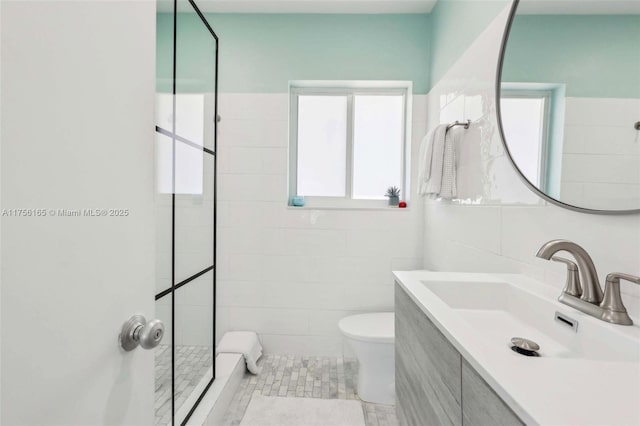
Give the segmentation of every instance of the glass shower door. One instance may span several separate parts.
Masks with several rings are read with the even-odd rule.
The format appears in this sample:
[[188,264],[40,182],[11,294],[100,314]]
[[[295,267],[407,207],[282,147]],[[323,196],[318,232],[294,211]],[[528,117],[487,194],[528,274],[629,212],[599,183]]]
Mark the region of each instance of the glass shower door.
[[217,37],[204,16],[193,1],[177,0],[169,8],[165,2],[158,2],[157,96],[156,159],[157,176],[156,187],[158,214],[158,291],[156,298],[158,313],[170,331],[156,354],[156,424],[185,424],[206,391],[213,382],[215,367],[214,347],[215,337],[215,262],[216,184],[217,50]]

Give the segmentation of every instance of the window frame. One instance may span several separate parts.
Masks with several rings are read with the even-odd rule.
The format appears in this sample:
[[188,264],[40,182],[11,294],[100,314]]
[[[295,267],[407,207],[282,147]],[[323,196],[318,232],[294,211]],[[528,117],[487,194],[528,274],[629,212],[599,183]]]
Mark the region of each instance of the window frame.
[[403,122],[401,140],[401,168],[400,199],[409,200],[410,152],[410,146],[412,115],[412,83],[405,81],[344,81],[340,82],[330,81],[300,81],[290,82],[289,91],[289,152],[288,185],[288,202],[291,206],[291,198],[297,195],[298,147],[298,96],[339,96],[347,98],[346,154],[345,197],[315,196],[305,196],[305,206],[312,208],[388,208],[388,200],[378,199],[361,199],[353,198],[354,144],[354,125],[355,117],[354,98],[359,95],[382,96],[403,96]]

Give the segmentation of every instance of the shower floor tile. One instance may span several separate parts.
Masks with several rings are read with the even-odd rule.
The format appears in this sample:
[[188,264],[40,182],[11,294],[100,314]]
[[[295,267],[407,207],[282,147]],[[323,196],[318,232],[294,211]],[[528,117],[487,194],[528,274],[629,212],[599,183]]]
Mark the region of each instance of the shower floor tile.
[[[339,357],[320,357],[277,355],[264,355],[258,363],[261,372],[257,375],[245,373],[238,390],[234,396],[223,421],[223,426],[238,426],[242,420],[253,394],[294,398],[304,397],[309,398],[340,399],[359,400],[356,394],[357,370],[357,360]],[[362,402],[366,426],[398,426],[394,406]]]
[[[191,393],[195,387],[212,366],[212,348],[207,346],[175,346],[175,388],[176,410],[180,407]],[[167,425],[171,423],[171,352],[170,345],[159,345],[155,350],[155,425]]]

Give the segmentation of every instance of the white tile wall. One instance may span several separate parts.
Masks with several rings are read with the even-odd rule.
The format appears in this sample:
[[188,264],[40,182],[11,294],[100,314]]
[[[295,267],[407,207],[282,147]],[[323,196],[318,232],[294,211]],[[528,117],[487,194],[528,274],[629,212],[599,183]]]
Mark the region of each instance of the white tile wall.
[[[541,202],[520,181],[505,157],[498,134],[495,110],[494,79],[499,47],[508,12],[508,5],[477,39],[429,94],[429,127],[444,122],[469,118],[476,120],[458,148],[460,169],[459,191],[476,205],[457,202],[426,201],[424,212],[424,264],[426,268],[437,270],[523,273],[561,288],[564,283],[564,265],[535,258],[535,253],[541,244],[555,238],[566,238],[577,242],[587,249],[595,261],[601,281],[608,272],[619,271],[640,275],[640,216],[594,216],[561,209]],[[640,287],[623,284],[627,307],[636,315],[640,315]],[[620,119],[621,111],[616,110],[611,116]],[[567,122],[576,122],[580,117],[569,118]],[[610,102],[609,107],[616,109],[616,104]],[[638,172],[637,164],[630,173]],[[600,191],[610,190],[604,187]]]
[[[495,116],[495,69],[498,57],[499,42],[481,40],[485,33],[461,56],[457,62],[431,90],[428,97],[428,116],[429,130],[439,123],[472,120],[471,127],[467,130],[455,129],[464,133],[457,146],[458,176],[458,198],[466,203],[497,204],[507,203],[522,204],[541,204],[540,200],[524,186],[509,184],[519,179],[511,164],[501,144]],[[488,29],[492,37],[501,37],[503,28]],[[464,2],[459,2],[460,7],[466,7]],[[505,11],[509,4],[505,1]]]
[[[266,351],[273,353],[339,355],[346,351],[336,323],[341,317],[359,312],[393,310],[393,269],[417,269],[422,263],[422,203],[411,204],[406,210],[313,210],[289,208],[287,204],[288,130],[288,94],[222,94],[220,98],[219,169],[220,186],[218,249],[218,337],[226,330],[254,330],[259,333]],[[426,127],[426,96],[413,96],[412,152],[418,153],[417,145],[424,135]],[[411,167],[415,177],[417,168]]]
[[563,156],[561,178],[561,199],[592,208],[602,209],[612,205],[619,209],[637,209],[640,204],[640,133],[631,126],[640,116],[640,99],[606,98],[566,98],[566,120],[564,133]]

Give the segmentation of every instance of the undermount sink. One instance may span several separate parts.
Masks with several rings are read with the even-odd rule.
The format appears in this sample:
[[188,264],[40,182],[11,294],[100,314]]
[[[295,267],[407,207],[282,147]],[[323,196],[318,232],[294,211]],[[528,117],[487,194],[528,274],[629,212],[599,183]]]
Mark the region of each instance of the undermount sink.
[[[483,342],[496,348],[501,346],[509,350],[511,338],[516,337],[526,338],[539,344],[540,348],[538,352],[542,358],[598,360],[616,362],[640,362],[640,346],[635,338],[621,331],[620,326],[597,321],[561,304],[554,299],[535,294],[508,282],[432,280],[425,280],[421,283],[450,308],[473,329]],[[556,320],[557,311],[571,322],[578,322],[577,329],[571,327],[566,321]]]

